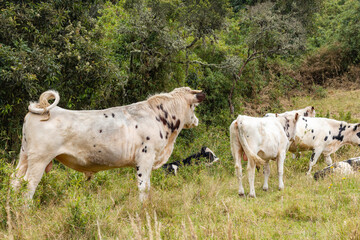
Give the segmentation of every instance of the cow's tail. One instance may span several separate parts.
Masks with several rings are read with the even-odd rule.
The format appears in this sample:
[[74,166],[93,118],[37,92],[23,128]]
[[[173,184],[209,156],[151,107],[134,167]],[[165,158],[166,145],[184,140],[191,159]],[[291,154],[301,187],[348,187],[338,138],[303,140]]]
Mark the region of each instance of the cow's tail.
[[244,134],[244,127],[241,121],[242,120],[238,118],[236,121],[237,121],[239,135],[239,139],[243,149],[248,158],[253,160],[257,166],[266,164],[264,163],[266,162],[251,150],[248,144],[248,142]]
[[242,153],[242,149],[241,145],[239,141],[238,135],[238,125],[236,120],[235,120],[231,123],[230,128],[230,141],[231,151],[232,155],[235,160],[236,161],[240,161],[240,160]]
[[[51,90],[49,90],[45,92],[41,94],[41,95],[38,102],[31,102],[28,108],[28,109],[31,113],[43,115],[41,114],[48,114],[51,109],[55,107],[59,103],[60,97],[57,91]],[[51,104],[50,105],[49,100],[53,100],[54,98],[54,102]]]

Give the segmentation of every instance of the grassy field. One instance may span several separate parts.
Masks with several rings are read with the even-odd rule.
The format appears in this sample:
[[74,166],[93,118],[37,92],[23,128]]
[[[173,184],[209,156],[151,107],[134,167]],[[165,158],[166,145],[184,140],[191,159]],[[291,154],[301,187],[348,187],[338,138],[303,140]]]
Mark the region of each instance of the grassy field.
[[[311,152],[303,153],[300,159],[294,160],[289,155],[285,163],[284,174],[285,189],[281,192],[277,190],[278,183],[275,163],[271,162],[271,173],[268,192],[262,192],[263,171],[256,172],[255,185],[257,198],[240,198],[237,194],[238,185],[235,175],[233,160],[230,153],[228,128],[210,128],[200,125],[197,129],[191,130],[187,134],[194,136],[194,140],[189,142],[183,139],[177,141],[174,153],[170,161],[185,157],[199,150],[202,145],[208,145],[222,160],[209,168],[204,165],[186,167],[180,170],[177,176],[167,175],[161,170],[153,171],[152,180],[151,200],[143,204],[139,203],[134,169],[119,169],[98,173],[92,181],[85,181],[82,174],[57,164],[52,171],[43,178],[35,194],[33,205],[29,208],[23,207],[22,200],[9,191],[7,187],[0,189],[1,196],[0,223],[0,238],[31,239],[220,239],[360,239],[360,233],[360,175],[348,176],[332,176],[318,182],[305,175]],[[355,122],[360,118],[360,102],[356,100],[360,91],[351,91],[329,90],[326,98],[314,99],[307,97],[300,97],[282,102],[286,110],[313,105],[320,115]],[[333,156],[333,160],[338,161],[360,155],[360,148],[346,145]],[[7,176],[12,170],[12,165],[2,163],[0,175],[3,182],[9,181]],[[312,171],[314,172],[326,166],[322,157]],[[246,173],[244,183],[245,192],[249,193]]]

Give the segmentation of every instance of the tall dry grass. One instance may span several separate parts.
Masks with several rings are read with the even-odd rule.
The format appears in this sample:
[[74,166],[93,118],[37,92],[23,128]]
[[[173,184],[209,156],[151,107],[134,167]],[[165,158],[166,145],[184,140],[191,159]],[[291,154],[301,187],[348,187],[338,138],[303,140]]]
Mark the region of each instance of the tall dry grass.
[[[222,160],[209,168],[204,165],[186,167],[180,170],[177,176],[167,175],[159,169],[152,174],[151,200],[142,204],[138,200],[135,171],[131,169],[119,169],[98,173],[91,182],[86,182],[82,174],[56,164],[53,171],[43,177],[32,203],[26,206],[19,196],[8,190],[8,176],[13,167],[5,164],[1,164],[0,215],[0,238],[7,239],[173,239],[360,239],[360,210],[360,175],[346,176],[331,176],[317,182],[305,175],[311,152],[303,153],[299,159],[293,160],[289,154],[285,163],[284,174],[285,190],[277,191],[278,181],[275,162],[271,162],[271,173],[268,192],[262,192],[263,175],[262,171],[256,172],[255,183],[257,198],[240,198],[237,193],[238,185],[235,175],[233,160],[231,156],[227,129],[200,127],[196,129],[194,142],[189,142],[179,139],[172,160],[199,151],[201,145],[208,145]],[[295,108],[313,104],[320,112],[327,113],[326,106],[331,106],[331,100],[335,109],[338,100],[329,93],[327,98],[319,100],[297,99]],[[359,147],[344,147],[332,157],[337,161],[359,155]],[[341,100],[344,106],[354,104],[359,107],[360,103],[348,102],[345,93]],[[351,113],[350,119],[355,120],[358,113],[349,108],[342,111]],[[326,166],[321,158],[315,167],[314,172]],[[246,173],[243,184],[247,193],[249,188]],[[353,101],[350,92],[348,101]],[[341,117],[338,112],[333,112],[337,117]]]

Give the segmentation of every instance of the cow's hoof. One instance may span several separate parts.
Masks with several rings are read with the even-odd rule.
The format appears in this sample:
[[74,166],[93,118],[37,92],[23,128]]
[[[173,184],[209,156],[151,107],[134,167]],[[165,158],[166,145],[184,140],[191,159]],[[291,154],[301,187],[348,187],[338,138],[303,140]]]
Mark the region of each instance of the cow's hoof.
[[243,193],[239,193],[239,195],[238,193],[239,197],[245,197],[245,194]]
[[268,188],[263,188],[263,191],[268,191]]
[[279,191],[283,191],[284,189],[284,187],[279,187],[278,189]]
[[256,198],[256,195],[254,194],[249,194],[249,197],[252,198]]

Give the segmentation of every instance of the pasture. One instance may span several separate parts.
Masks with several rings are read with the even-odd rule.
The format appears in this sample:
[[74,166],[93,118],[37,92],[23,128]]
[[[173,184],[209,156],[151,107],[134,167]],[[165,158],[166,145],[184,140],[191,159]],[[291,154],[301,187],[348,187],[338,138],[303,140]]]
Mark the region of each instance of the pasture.
[[[177,176],[167,175],[160,169],[153,172],[151,178],[151,200],[143,204],[139,202],[135,169],[127,168],[100,172],[90,181],[86,181],[83,174],[67,168],[60,164],[55,164],[53,170],[43,177],[34,196],[34,200],[30,207],[25,207],[21,199],[8,189],[9,175],[14,169],[13,165],[4,163],[7,158],[15,159],[16,153],[3,153],[0,168],[0,182],[3,186],[0,190],[0,238],[27,239],[257,239],[360,239],[360,194],[359,190],[360,175],[350,176],[332,176],[319,181],[305,175],[311,152],[302,153],[300,159],[293,160],[289,152],[285,161],[284,174],[285,190],[277,191],[278,181],[275,162],[271,162],[271,172],[268,192],[262,191],[263,176],[262,168],[255,176],[256,199],[238,197],[238,183],[235,175],[234,162],[231,156],[229,141],[229,132],[227,128],[217,127],[210,128],[205,126],[199,114],[200,126],[191,130],[184,130],[175,145],[175,149],[169,161],[178,160],[199,151],[202,145],[210,147],[221,160],[208,168],[204,164],[191,166],[180,169]],[[315,107],[318,115],[353,122],[360,121],[360,104],[358,100],[359,90],[353,91],[329,90],[326,98],[298,97],[281,101],[284,110],[298,109],[310,105]],[[333,161],[339,161],[360,155],[359,147],[345,146],[332,156]],[[244,163],[245,172],[244,181],[245,194],[249,194],[249,187],[246,171],[246,164]],[[326,166],[321,156],[312,173]]]

